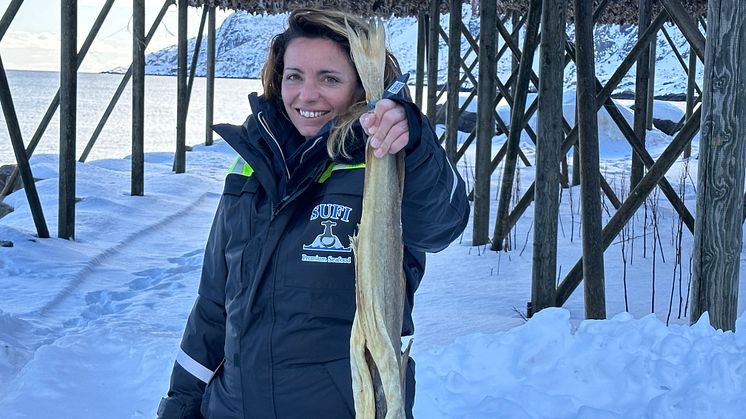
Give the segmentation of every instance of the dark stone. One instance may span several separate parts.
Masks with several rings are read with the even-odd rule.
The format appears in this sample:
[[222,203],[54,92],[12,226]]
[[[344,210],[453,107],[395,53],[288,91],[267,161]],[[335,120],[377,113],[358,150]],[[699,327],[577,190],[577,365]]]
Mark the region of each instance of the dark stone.
[[[465,111],[459,116],[457,130],[461,132],[468,133],[472,132],[475,128],[477,124],[477,116],[475,112]],[[436,124],[445,124],[446,112],[443,108],[446,105],[440,104],[436,104]],[[495,124],[495,135],[503,134],[499,127]]]
[[676,122],[668,120],[661,119],[657,119],[653,118],[653,125],[659,130],[667,134],[668,135],[672,135],[676,132],[681,129],[681,126]]
[[2,218],[6,215],[14,211],[13,207],[3,202],[0,202],[0,218]]
[[14,245],[14,243],[12,241],[0,240],[0,247],[13,247]]
[[[0,167],[0,193],[4,189],[8,179],[16,168],[16,165],[4,165]],[[22,181],[20,176],[17,176],[13,187],[10,192],[13,192],[22,188],[23,186]]]

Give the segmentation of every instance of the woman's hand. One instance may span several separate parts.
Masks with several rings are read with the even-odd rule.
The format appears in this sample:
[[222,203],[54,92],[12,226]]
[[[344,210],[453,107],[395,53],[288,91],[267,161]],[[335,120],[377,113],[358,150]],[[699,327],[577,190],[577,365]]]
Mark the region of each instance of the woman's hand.
[[389,99],[382,99],[377,102],[373,110],[360,116],[360,123],[364,130],[371,136],[370,141],[370,145],[374,150],[374,155],[379,158],[383,157],[386,153],[395,154],[404,148],[409,143],[409,130],[405,110],[403,106]]

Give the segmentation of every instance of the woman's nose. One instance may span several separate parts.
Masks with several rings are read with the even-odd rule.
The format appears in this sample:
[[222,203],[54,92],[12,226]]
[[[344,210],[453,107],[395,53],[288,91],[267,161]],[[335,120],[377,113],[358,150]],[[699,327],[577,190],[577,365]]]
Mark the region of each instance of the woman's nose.
[[318,99],[319,95],[319,91],[315,83],[307,82],[303,84],[300,92],[300,96],[302,100],[307,101],[312,101]]

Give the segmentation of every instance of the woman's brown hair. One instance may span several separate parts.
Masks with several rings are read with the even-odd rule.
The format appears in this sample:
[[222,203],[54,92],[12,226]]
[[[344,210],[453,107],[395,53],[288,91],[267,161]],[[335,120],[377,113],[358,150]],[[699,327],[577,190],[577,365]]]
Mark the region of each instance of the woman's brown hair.
[[[346,22],[354,30],[367,32],[368,24],[366,20],[354,15],[338,11],[307,8],[300,8],[293,11],[289,16],[287,29],[281,33],[275,35],[271,41],[267,58],[261,73],[261,77],[265,98],[284,112],[281,90],[284,66],[284,56],[289,43],[296,38],[318,38],[332,40],[343,50],[354,69],[354,65],[350,53],[350,45],[347,33]],[[362,95],[353,99],[353,104],[347,113],[340,115],[334,120],[332,130],[327,141],[327,151],[331,157],[340,156],[349,157],[346,151],[346,143],[348,134],[352,125],[367,109],[364,92],[358,75],[357,81],[361,88]],[[401,73],[398,61],[387,49],[384,76],[385,87],[392,83]]]

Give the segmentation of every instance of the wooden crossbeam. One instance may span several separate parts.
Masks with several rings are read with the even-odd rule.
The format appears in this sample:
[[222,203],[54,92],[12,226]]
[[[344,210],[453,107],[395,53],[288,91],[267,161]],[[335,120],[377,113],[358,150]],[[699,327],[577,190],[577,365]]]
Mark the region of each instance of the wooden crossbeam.
[[5,12],[0,20],[0,40],[2,40],[10,25],[17,13],[24,0],[12,0]]
[[[14,152],[18,168],[20,172],[24,185],[25,192],[37,231],[37,235],[41,238],[49,238],[49,233],[43,213],[28,157],[25,151],[21,132],[13,102],[9,84],[4,66],[0,57],[0,102],[6,122],[10,139]],[[15,182],[14,180],[8,179],[11,186]]]
[[[507,217],[505,221],[505,231],[512,229],[534,198],[534,191],[535,185],[532,184]],[[563,124],[566,134],[566,138],[561,147],[561,155],[565,155],[569,150],[577,141],[577,126],[571,128],[563,117]],[[612,205],[618,210],[622,204],[604,177],[600,174],[600,186]],[[633,48],[631,55],[634,55],[634,59],[629,60],[626,70],[627,72],[642,50],[641,46],[645,39],[649,39],[655,32],[649,28],[638,42],[637,48]],[[612,88],[606,89],[608,93],[604,93],[604,88],[596,97],[597,105],[600,109],[599,103],[604,103],[610,100],[610,94],[625,74],[621,74],[613,84]],[[574,47],[570,42],[566,42],[566,64],[570,61],[575,59],[575,51]],[[597,20],[608,3],[608,1],[603,1],[597,7],[593,17]],[[662,24],[666,15],[663,11],[656,19],[655,25]],[[516,44],[512,43],[512,49],[517,50]],[[682,214],[688,213],[685,208]],[[614,110],[618,113],[618,110],[614,106]],[[599,101],[603,98],[603,102]],[[678,207],[675,203],[674,207]]]
[[[654,164],[631,192],[629,196],[608,222],[602,232],[602,247],[605,251],[636,211],[644,202],[647,197],[665,175],[670,168],[699,129],[701,116],[701,108],[697,108],[691,117]],[[582,270],[583,260],[581,257],[558,286],[556,305],[560,306],[564,304],[582,280],[583,276]]]
[[197,64],[201,47],[204,29],[209,9],[209,6],[205,5],[203,9],[199,27],[191,60],[187,86],[186,105],[187,113],[190,102],[194,79],[195,77]]
[[[686,64],[682,55],[678,49],[665,26],[661,27],[661,31],[666,39],[671,48],[685,73],[688,75],[690,74],[689,66]],[[700,88],[695,81],[693,87],[697,92],[701,96],[702,92]]]
[[[92,148],[95,144],[107,121],[123,92],[132,75],[133,68],[131,64],[125,73],[113,96],[104,112],[78,161],[85,162]],[[166,0],[146,36],[145,41],[146,48],[154,34],[164,17],[169,7],[175,4],[177,0]],[[40,139],[43,132],[41,129],[41,134],[37,128]]]
[[520,57],[520,70],[516,84],[516,94],[514,98],[514,106],[511,115],[511,129],[508,133],[508,144],[503,171],[502,183],[500,188],[497,214],[491,246],[491,250],[502,250],[502,241],[508,230],[504,228],[504,221],[508,213],[512,192],[512,186],[515,175],[516,159],[519,146],[520,132],[519,128],[522,126],[529,82],[534,51],[538,44],[538,34],[541,12],[541,0],[531,0],[529,6],[527,26],[525,35],[523,52]]
[[[26,156],[30,159],[36,147],[40,141],[50,122],[59,107],[60,95],[59,87],[56,93],[43,117],[26,149]],[[114,0],[107,0],[96,19],[89,33],[78,52],[77,65],[76,69],[80,68],[82,62],[90,48],[113,4]],[[9,182],[0,194],[0,196],[5,196],[10,192],[9,185],[13,184],[18,174],[18,168],[15,168],[8,180]]]
[[645,31],[638,38],[638,40],[625,58],[619,65],[617,69],[607,81],[602,90],[597,96],[597,103],[601,103],[605,102],[607,98],[611,96],[613,92],[624,77],[628,74],[631,67],[638,59],[640,55],[646,50],[648,44],[661,28],[668,18],[668,14],[665,10],[661,10]]
[[689,15],[680,0],[660,0],[665,9],[681,31],[701,61],[704,62],[705,50],[705,39],[699,30],[697,26],[696,20]]

